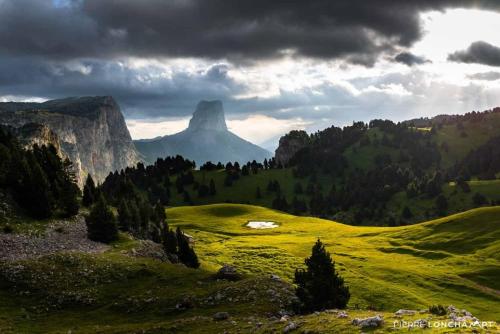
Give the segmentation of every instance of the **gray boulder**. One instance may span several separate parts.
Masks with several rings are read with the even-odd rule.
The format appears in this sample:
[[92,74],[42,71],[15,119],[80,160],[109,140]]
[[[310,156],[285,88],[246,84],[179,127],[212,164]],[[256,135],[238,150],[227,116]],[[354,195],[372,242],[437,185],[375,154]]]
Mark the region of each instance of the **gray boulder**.
[[238,280],[242,277],[241,276],[237,271],[237,269],[233,266],[225,264],[219,270],[216,275],[217,280],[218,279],[223,279],[233,281]]
[[229,318],[229,313],[227,312],[218,312],[213,315],[213,319],[216,321],[220,321],[225,320]]
[[383,317],[379,315],[377,315],[373,317],[363,318],[364,319],[357,318],[353,319],[352,324],[358,326],[362,328],[373,328],[380,327],[384,322]]

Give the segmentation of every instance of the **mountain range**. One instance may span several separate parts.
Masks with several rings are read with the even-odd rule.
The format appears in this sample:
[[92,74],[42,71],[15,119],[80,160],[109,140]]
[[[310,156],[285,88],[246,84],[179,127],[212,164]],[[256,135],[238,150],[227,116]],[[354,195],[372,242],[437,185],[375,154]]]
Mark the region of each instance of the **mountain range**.
[[135,146],[147,163],[152,163],[159,157],[163,157],[177,155],[181,155],[186,158],[193,160],[199,165],[208,161],[225,163],[229,161],[243,163],[254,160],[260,162],[267,158],[272,158],[272,153],[239,137],[230,131],[229,131],[225,121],[223,106],[221,101],[216,100],[214,101],[200,101],[189,123],[188,128],[178,133],[158,138],[134,141]]

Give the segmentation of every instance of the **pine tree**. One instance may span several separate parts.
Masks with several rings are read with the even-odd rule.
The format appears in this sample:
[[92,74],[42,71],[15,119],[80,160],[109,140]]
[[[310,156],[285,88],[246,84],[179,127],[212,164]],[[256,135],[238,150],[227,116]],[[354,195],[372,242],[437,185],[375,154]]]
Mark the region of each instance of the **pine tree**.
[[350,296],[348,287],[344,285],[344,279],[336,272],[334,263],[330,255],[326,250],[322,242],[318,239],[312,249],[312,253],[311,257],[305,259],[306,269],[296,269],[294,283],[297,284],[296,294],[300,302],[296,306],[298,312],[305,313],[334,308],[345,308],[349,300]]
[[233,178],[230,172],[227,172],[227,173],[224,180],[224,186],[227,187],[231,187],[233,183]]
[[188,267],[193,268],[198,268],[200,265],[196,254],[193,248],[189,244],[188,238],[184,234],[178,226],[176,233],[178,245],[178,252],[179,260]]
[[134,233],[138,235],[141,231],[141,216],[139,210],[139,209],[135,200],[131,200],[129,203],[129,208],[131,219],[131,229]]
[[80,191],[76,184],[68,180],[67,180],[62,184],[61,195],[59,201],[65,217],[69,217],[73,216],[77,214],[79,210],[78,196]]
[[90,174],[89,173],[84,186],[83,193],[82,204],[86,207],[90,207],[93,203],[95,199],[96,193],[96,189],[95,184]]
[[214,196],[216,193],[215,183],[213,179],[210,179],[209,188],[209,192],[210,196]]
[[165,222],[167,217],[166,214],[165,208],[161,203],[157,203],[154,209],[156,218],[156,221],[163,225]]
[[472,199],[475,206],[481,206],[487,203],[487,200],[485,196],[480,193],[475,193]]
[[436,199],[435,201],[436,207],[438,214],[443,215],[445,214],[447,209],[448,209],[448,202],[446,198],[443,194],[440,194]]
[[301,183],[299,182],[297,182],[294,187],[294,193],[297,194],[303,194],[303,188]]
[[111,209],[107,204],[103,196],[100,195],[96,203],[92,208],[89,215],[85,218],[87,227],[88,237],[91,240],[107,243],[109,243],[118,239],[118,228],[115,217]]
[[256,192],[256,198],[258,199],[262,198],[260,187],[257,187]]
[[162,229],[162,242],[164,250],[167,254],[177,254],[178,250],[178,246],[177,237],[175,232],[169,228],[168,224],[165,224],[163,228]]
[[29,210],[35,218],[44,219],[52,216],[54,207],[54,203],[52,194],[50,191],[50,185],[45,174],[40,166],[34,158],[30,163],[30,168],[29,173],[27,176],[26,190],[25,197],[26,203],[29,203]]
[[145,237],[149,231],[151,215],[151,208],[148,202],[146,201],[141,201],[139,204],[139,211],[141,219],[141,223],[140,234],[143,237]]
[[402,216],[404,219],[408,219],[412,217],[413,215],[411,211],[408,206],[405,206],[402,212]]
[[127,232],[131,230],[132,220],[132,216],[128,206],[128,203],[123,199],[122,199],[119,204],[118,211],[118,218],[119,226],[120,230],[125,231]]
[[184,191],[183,198],[183,200],[184,202],[189,204],[192,205],[192,201],[190,196],[188,192],[186,191]]

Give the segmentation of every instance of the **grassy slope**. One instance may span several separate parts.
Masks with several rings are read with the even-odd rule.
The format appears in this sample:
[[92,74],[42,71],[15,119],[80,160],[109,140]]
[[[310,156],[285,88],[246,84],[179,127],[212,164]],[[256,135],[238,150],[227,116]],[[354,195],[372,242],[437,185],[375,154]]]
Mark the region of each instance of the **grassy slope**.
[[[386,154],[390,156],[393,161],[397,161],[399,151],[397,149],[379,144],[374,146],[373,141],[377,138],[380,142],[384,133],[377,128],[370,128],[365,135],[373,142],[368,145],[362,147],[359,142],[348,147],[344,153],[344,155],[348,163],[349,168],[353,169],[368,170],[372,169],[376,166],[375,162],[375,158],[377,155]],[[392,138],[389,134],[387,138]]]
[[486,119],[478,123],[466,122],[463,123],[466,135],[466,137],[461,137],[461,131],[454,125],[447,125],[440,129],[436,132],[435,139],[439,146],[445,141],[449,148],[448,152],[442,152],[442,166],[446,168],[450,167],[456,162],[462,159],[473,149],[484,144],[490,139],[499,135],[498,129],[500,128],[500,114],[488,114]]
[[[351,287],[352,297],[350,305],[371,306],[387,309],[424,307],[434,303],[451,304],[466,308],[483,317],[498,317],[500,306],[499,292],[492,292],[488,289],[499,289],[495,279],[500,275],[500,207],[478,209],[423,224],[397,228],[354,227],[315,218],[297,217],[258,207],[238,205],[214,205],[202,207],[182,207],[169,210],[169,219],[173,224],[182,226],[197,238],[197,250],[207,267],[216,267],[223,263],[232,263],[248,273],[273,272],[290,279],[294,270],[308,254],[315,239],[319,237],[327,244],[335,259],[338,267]],[[243,226],[251,219],[265,219],[279,222],[280,228],[268,230],[251,230]]]
[[[473,181],[468,181],[471,191],[466,194],[453,183],[448,184],[443,187],[443,193],[448,200],[449,207],[447,210],[448,214],[456,213],[465,210],[474,208],[473,197],[475,193],[479,193],[485,196],[489,202],[492,200],[496,201],[500,200],[500,179],[495,180]],[[427,213],[433,215],[435,211],[435,201],[425,196],[420,196],[416,198],[407,198],[405,191],[394,195],[387,205],[387,213],[392,213],[396,216],[400,216],[402,210],[406,205],[410,209],[413,215],[411,222],[420,222],[428,219]]]
[[[499,320],[500,300],[497,278],[500,274],[500,207],[478,209],[427,223],[399,228],[355,227],[315,218],[296,217],[256,206],[220,204],[197,207],[179,207],[168,210],[169,223],[183,227],[196,238],[196,249],[202,261],[202,269],[194,270],[149,259],[126,256],[125,252],[137,246],[137,242],[124,237],[108,252],[96,255],[57,255],[19,263],[8,275],[0,275],[0,333],[7,333],[95,333],[220,333],[225,330],[262,333],[282,329],[285,324],[268,322],[268,312],[277,312],[282,306],[270,300],[268,289],[280,291],[283,283],[272,281],[264,273],[275,273],[290,281],[295,268],[302,264],[316,238],[321,237],[337,262],[337,266],[351,288],[350,319],[338,319],[333,315],[325,314],[294,318],[305,329],[316,330],[321,333],[359,333],[359,329],[349,324],[351,319],[381,313],[388,323],[381,332],[388,330],[394,318],[393,312],[399,308],[424,308],[431,304],[454,304],[468,309],[483,320]],[[235,283],[212,280],[212,274],[224,263],[234,263],[247,278]],[[280,228],[268,230],[253,230],[245,227],[247,220],[268,219],[280,224]],[[215,322],[210,317],[217,311],[230,311],[231,321]],[[193,301],[195,308],[184,311],[175,310],[175,305],[187,297]],[[221,292],[227,297],[211,305],[202,302],[209,296],[215,296]],[[8,283],[9,275],[15,275],[15,287]],[[364,310],[368,306],[383,310],[377,312]],[[257,298],[245,299],[255,289]],[[258,322],[264,323],[259,331],[255,329]],[[0,263],[0,273],[5,271]],[[358,305],[362,310],[352,309]]]
[[[189,193],[195,205],[222,203],[230,201],[237,203],[246,203],[268,207],[272,207],[272,202],[276,197],[275,192],[267,193],[267,186],[269,181],[276,180],[280,183],[281,190],[289,202],[293,199],[294,193],[294,185],[301,182],[304,192],[307,184],[307,179],[302,179],[294,178],[291,169],[275,169],[262,171],[257,174],[252,174],[248,176],[241,176],[238,180],[234,181],[232,186],[226,188],[224,185],[225,172],[223,170],[206,172],[207,171],[194,171],[195,178],[199,183],[208,185],[210,178],[214,180],[217,192],[215,196],[211,196],[199,198],[196,191],[190,186],[185,188]],[[171,192],[172,196],[170,205],[175,206],[187,205],[183,201],[183,195],[176,193],[175,187],[171,187]],[[330,178],[326,176],[319,176],[319,182],[324,185],[323,191],[328,191],[331,186]],[[256,190],[258,186],[261,191],[262,198],[256,198]],[[298,198],[307,197],[306,195],[299,195]]]

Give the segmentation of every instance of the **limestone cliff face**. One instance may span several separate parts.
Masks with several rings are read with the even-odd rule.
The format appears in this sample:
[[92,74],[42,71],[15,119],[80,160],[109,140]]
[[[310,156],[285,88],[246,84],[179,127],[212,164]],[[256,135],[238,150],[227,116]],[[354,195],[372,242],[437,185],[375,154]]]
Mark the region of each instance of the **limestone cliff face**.
[[109,172],[122,169],[138,162],[139,158],[118,105],[112,97],[83,97],[49,101],[42,103],[0,103],[0,124],[5,124],[18,128],[30,123],[35,123],[44,125],[57,135],[62,152],[74,163],[80,185],[86,174],[90,173],[97,181],[103,181]]
[[194,113],[189,123],[189,129],[192,131],[206,130],[223,131],[227,131],[227,125],[226,125],[222,102],[217,100],[213,101],[206,101],[204,100],[199,102]]
[[287,166],[289,162],[297,152],[306,146],[310,142],[310,138],[305,131],[299,130],[294,130],[281,137],[279,141],[279,145],[275,152],[275,159],[277,163],[283,166]]
[[59,138],[48,126],[36,123],[27,123],[22,126],[17,128],[6,125],[0,125],[3,130],[10,133],[15,136],[24,149],[31,149],[35,145],[42,146],[46,146],[53,145],[61,157],[66,158],[66,155],[62,152],[60,143]]

